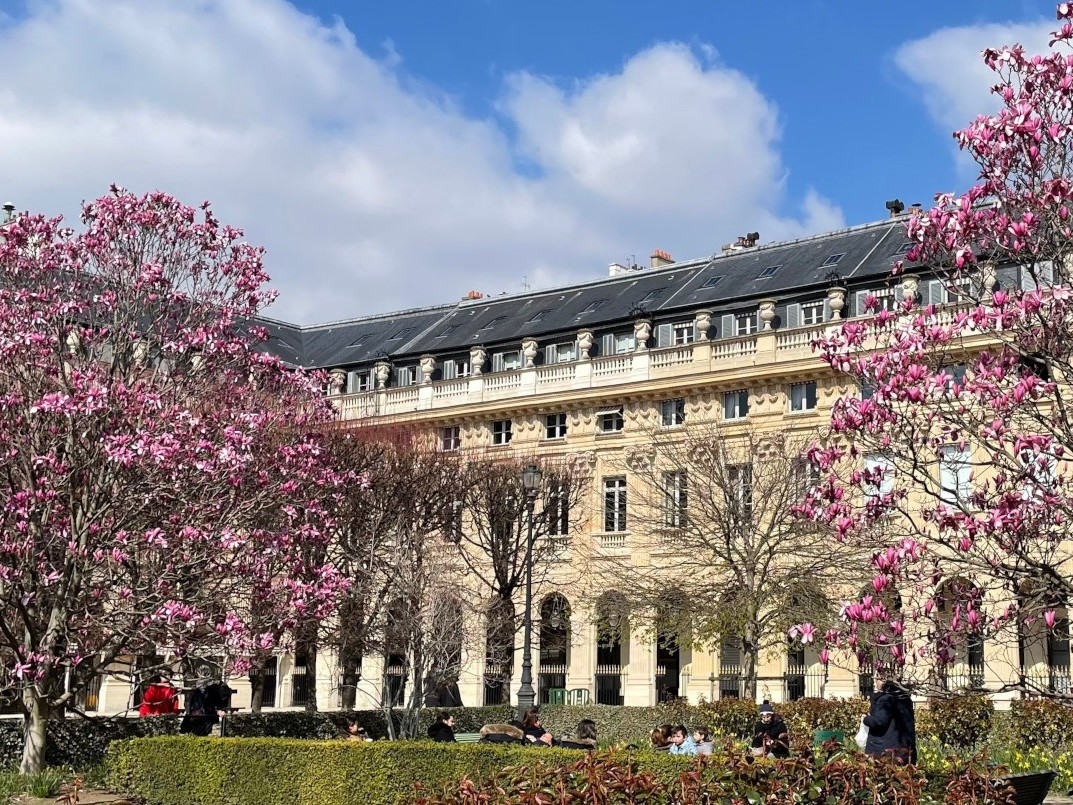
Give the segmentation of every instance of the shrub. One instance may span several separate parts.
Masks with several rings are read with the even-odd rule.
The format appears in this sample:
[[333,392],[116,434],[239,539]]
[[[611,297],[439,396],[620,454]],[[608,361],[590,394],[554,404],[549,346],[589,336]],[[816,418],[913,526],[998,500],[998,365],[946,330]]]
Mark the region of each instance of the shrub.
[[863,699],[831,699],[803,698],[798,700],[779,705],[775,708],[783,716],[792,735],[799,735],[809,737],[817,730],[833,730],[842,731],[849,737],[858,730],[861,717],[869,712],[869,703]]
[[1016,700],[1011,703],[1010,722],[1010,736],[1014,746],[1026,747],[1038,745],[1051,749],[1056,749],[1073,744],[1073,707],[1062,701],[1043,699],[1031,699],[1027,700]]
[[995,706],[985,694],[962,694],[954,697],[930,699],[926,708],[917,708],[917,726],[918,734],[935,736],[944,746],[960,748],[973,748],[986,742],[990,734],[991,722]]
[[745,739],[751,737],[759,716],[759,707],[755,702],[733,698],[727,698],[701,704],[698,708],[700,717],[705,720],[715,734]]
[[541,719],[543,726],[555,735],[574,734],[578,722],[583,719],[590,719],[596,722],[599,739],[602,744],[633,744],[642,748],[650,747],[650,736],[653,728],[666,723],[678,724],[683,723],[690,727],[700,723],[702,718],[696,708],[676,702],[652,707],[622,707],[603,705],[563,706],[541,706]]

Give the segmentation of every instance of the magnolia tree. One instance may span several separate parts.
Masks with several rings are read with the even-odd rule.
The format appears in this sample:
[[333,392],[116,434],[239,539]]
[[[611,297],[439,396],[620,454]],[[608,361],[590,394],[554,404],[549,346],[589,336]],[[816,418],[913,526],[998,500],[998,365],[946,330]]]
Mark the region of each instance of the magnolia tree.
[[980,167],[979,182],[963,196],[939,195],[934,208],[908,219],[908,264],[919,263],[942,278],[944,305],[919,305],[909,264],[893,267],[904,289],[902,307],[850,322],[818,344],[831,367],[856,379],[865,393],[839,402],[832,416],[830,439],[812,449],[811,458],[824,472],[848,466],[850,482],[832,477],[812,490],[803,508],[813,518],[834,525],[839,542],[870,548],[874,574],[870,595],[844,604],[842,626],[826,633],[827,650],[845,651],[929,692],[971,687],[1069,697],[1069,640],[1067,610],[1073,590],[1073,554],[1068,525],[1073,515],[1069,463],[1073,440],[1067,384],[1073,373],[1073,308],[1068,251],[1073,233],[1073,149],[1073,3],[1057,6],[1062,25],[1045,55],[1029,56],[1018,46],[984,51],[984,61],[999,77],[993,89],[1000,111],[977,119],[954,137]]
[[[258,349],[258,332],[248,322],[269,299],[260,250],[242,243],[239,231],[218,224],[206,205],[198,212],[159,192],[140,197],[114,187],[109,195],[84,206],[79,234],[41,216],[21,215],[0,231],[0,587],[0,690],[18,693],[25,713],[24,773],[42,768],[49,715],[73,703],[80,689],[117,660],[164,650],[177,655],[226,654],[241,662],[253,652],[269,647],[296,619],[326,615],[342,582],[328,564],[318,564],[303,547],[325,541],[331,524],[322,507],[342,481],[325,457],[318,432],[330,415],[310,380],[281,366]],[[272,615],[247,622],[238,603],[243,597],[269,603]]]

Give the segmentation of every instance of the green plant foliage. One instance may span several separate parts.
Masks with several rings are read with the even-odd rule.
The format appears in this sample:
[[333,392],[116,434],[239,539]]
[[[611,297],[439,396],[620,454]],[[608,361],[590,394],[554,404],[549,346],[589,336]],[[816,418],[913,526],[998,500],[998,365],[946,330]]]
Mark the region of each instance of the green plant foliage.
[[952,697],[931,699],[926,708],[917,708],[917,733],[936,737],[943,746],[958,748],[971,748],[983,745],[989,739],[994,711],[994,705],[988,697],[982,694],[964,694]]
[[744,738],[751,737],[759,716],[759,707],[755,702],[733,698],[729,698],[701,704],[698,708],[698,715],[702,722],[707,724],[715,734],[731,737]]
[[1040,746],[1052,749],[1073,745],[1073,706],[1065,702],[1045,699],[1017,700],[1011,703],[1010,720],[1010,736],[1012,745],[1021,747]]
[[25,791],[32,796],[40,798],[54,797],[59,791],[65,779],[63,770],[56,768],[46,768],[40,772],[24,777]]

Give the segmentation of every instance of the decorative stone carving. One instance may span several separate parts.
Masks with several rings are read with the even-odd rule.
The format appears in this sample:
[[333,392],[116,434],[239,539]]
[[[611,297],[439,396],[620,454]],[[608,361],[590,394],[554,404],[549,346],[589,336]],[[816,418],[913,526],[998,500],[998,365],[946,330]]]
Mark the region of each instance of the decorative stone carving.
[[650,470],[654,461],[655,455],[655,451],[653,447],[646,445],[641,446],[633,446],[626,449],[625,454],[625,462],[629,470],[636,472],[644,472]]
[[785,436],[779,432],[762,437],[757,444],[757,455],[762,459],[772,459],[780,454],[783,449],[785,442]]
[[66,345],[69,353],[73,355],[79,351],[81,344],[81,339],[77,328],[73,328],[68,334],[66,338]]
[[651,335],[652,325],[651,319],[647,318],[640,318],[635,320],[634,325],[634,331],[636,346],[636,350],[643,351],[647,349],[647,343]]
[[919,288],[919,279],[916,275],[910,274],[906,274],[902,276],[901,289],[901,295],[900,300],[903,301],[910,298],[915,304]]
[[431,383],[433,374],[436,367],[436,357],[430,354],[425,354],[419,357],[419,365],[421,373],[421,383],[426,384]]
[[762,324],[761,331],[770,331],[772,328],[772,322],[775,316],[775,310],[776,300],[772,299],[764,299],[759,301],[759,317]]
[[342,394],[343,392],[347,374],[345,370],[337,367],[329,372],[329,395],[334,396]]
[[472,376],[480,376],[483,372],[483,366],[487,359],[487,350],[482,346],[475,346],[470,349],[470,371]]
[[136,365],[143,365],[148,355],[149,346],[147,341],[143,339],[139,339],[134,345],[133,354],[133,359]]
[[578,331],[577,336],[577,343],[579,354],[579,359],[584,360],[590,359],[590,351],[594,342],[594,335],[592,331],[588,329],[583,329]]
[[706,309],[696,311],[694,324],[697,331],[697,339],[700,341],[707,341],[709,338],[709,333],[712,323],[713,312]]
[[833,322],[842,319],[841,313],[845,306],[846,288],[835,286],[828,289],[827,294],[828,301],[831,312],[831,318]]
[[206,359],[202,353],[198,352],[191,357],[191,368],[194,373],[201,371],[205,367]]
[[534,368],[535,364],[535,360],[538,350],[538,344],[536,340],[532,338],[526,338],[522,340],[522,347],[521,351],[523,359],[523,367],[527,369]]
[[994,263],[987,262],[981,268],[981,277],[984,294],[982,301],[989,303],[993,300],[994,288],[997,282],[997,275]]
[[391,372],[391,364],[387,361],[379,361],[374,364],[374,374],[377,389],[383,389],[387,387]]
[[594,474],[597,460],[597,455],[595,451],[583,451],[571,455],[568,460],[572,474],[580,478],[586,478],[590,477]]

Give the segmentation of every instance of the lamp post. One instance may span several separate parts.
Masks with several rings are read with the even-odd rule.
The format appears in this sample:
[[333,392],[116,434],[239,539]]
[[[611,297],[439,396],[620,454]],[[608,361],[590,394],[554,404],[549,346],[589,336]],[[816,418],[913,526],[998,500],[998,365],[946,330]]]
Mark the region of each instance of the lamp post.
[[522,487],[525,493],[528,519],[528,530],[526,548],[526,582],[523,621],[523,649],[521,683],[518,692],[518,719],[523,720],[526,711],[533,708],[535,700],[532,672],[532,584],[535,498],[542,482],[542,472],[537,465],[529,465],[521,474]]

